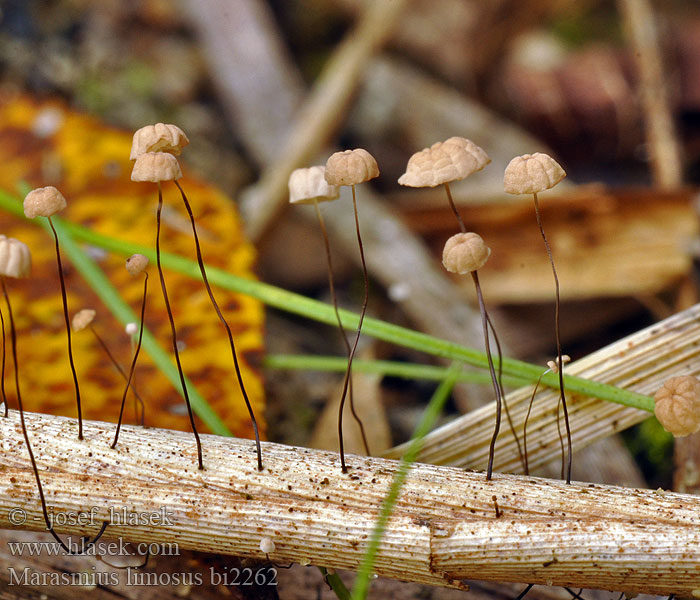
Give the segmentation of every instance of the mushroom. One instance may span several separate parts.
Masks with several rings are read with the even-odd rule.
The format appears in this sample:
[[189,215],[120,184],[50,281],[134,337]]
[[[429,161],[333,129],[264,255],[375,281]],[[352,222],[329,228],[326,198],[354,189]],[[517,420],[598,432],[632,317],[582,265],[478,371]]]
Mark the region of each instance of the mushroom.
[[572,447],[571,434],[565,395],[564,381],[562,369],[563,365],[560,330],[560,295],[559,282],[550,246],[543,228],[539,208],[537,194],[553,187],[567,175],[562,167],[549,155],[542,153],[535,153],[514,157],[507,166],[504,175],[504,191],[511,194],[533,194],[534,203],[537,222],[551,265],[555,284],[555,330],[560,397],[565,419],[568,457],[566,471],[566,481],[568,485],[571,481],[572,459]]
[[471,141],[462,137],[454,136],[444,141],[436,143],[412,155],[409,160],[405,172],[398,180],[399,184],[411,187],[433,187],[444,184],[449,204],[457,219],[462,233],[466,233],[466,227],[454,203],[448,182],[464,179],[483,168],[492,161],[485,151]]
[[198,466],[200,470],[204,469],[201,441],[197,431],[186,382],[181,363],[177,339],[177,334],[164,276],[161,264],[160,244],[161,217],[163,204],[162,189],[162,181],[174,181],[182,176],[177,159],[171,154],[161,152],[143,153],[136,157],[131,176],[132,181],[156,183],[158,192],[158,204],[156,216],[157,229],[156,234],[156,251],[157,265],[162,292],[170,324],[172,345],[173,351],[190,422],[197,446]]
[[[523,426],[523,439],[524,461],[524,474],[529,476],[529,469],[527,449],[527,426],[533,403],[543,376],[550,372],[557,373],[559,369],[557,362],[552,359],[546,362],[548,368],[540,374],[532,392]],[[564,463],[564,449],[560,431],[558,414],[559,402],[557,408],[557,427],[558,427],[562,453],[562,467]],[[562,355],[562,363],[565,364],[569,363],[571,359],[569,355]]]
[[263,537],[260,541],[259,547],[261,551],[267,555],[275,551],[276,547],[274,540],[270,537]]
[[[26,425],[20,388],[17,351],[17,338],[12,309],[6,283],[6,277],[17,278],[29,277],[31,270],[31,254],[29,248],[22,242],[13,238],[9,238],[4,235],[0,235],[0,282],[7,309],[10,327],[11,345],[14,367],[14,374],[16,394],[20,417],[21,428],[35,478],[42,508],[43,515],[47,529],[52,536],[68,554],[82,553],[82,549],[77,552],[70,549],[59,537],[55,531],[48,513],[46,501],[36,461],[31,445]],[[86,548],[90,547],[101,537],[109,522],[104,522],[98,534],[92,541],[88,541]]]
[[[128,382],[127,375],[107,345],[103,338],[99,334],[92,324],[96,316],[96,312],[94,309],[84,308],[74,315],[72,321],[72,329],[76,333],[86,329],[90,330],[99,344],[102,348],[112,364],[120,375]],[[144,401],[135,389],[134,392],[135,396],[142,407],[142,415],[143,413]]]
[[369,296],[369,281],[362,243],[357,206],[355,188],[357,184],[365,182],[377,177],[379,173],[378,166],[373,156],[364,149],[356,149],[337,152],[330,156],[326,163],[324,176],[326,181],[329,185],[344,186],[351,186],[356,230],[364,281],[364,297],[355,339],[350,351],[345,376],[339,410],[338,427],[341,467],[343,473],[348,472],[345,460],[342,429],[342,421],[344,404],[348,389],[351,373],[352,363],[360,336]]
[[[184,190],[177,180],[182,176],[179,166],[175,157],[189,141],[181,129],[173,125],[155,124],[152,128],[146,127],[136,132],[132,146],[132,160],[135,155],[135,162],[132,174],[132,181],[152,181],[158,184],[159,203],[158,212],[158,232],[160,227],[160,217],[162,206],[162,192],[161,181],[172,180],[179,190],[191,224],[195,246],[197,261],[206,290],[214,309],[227,334],[236,376],[254,431],[258,470],[263,471],[261,444],[258,425],[244,383],[237,355],[232,331],[216,300],[209,282],[203,260],[193,212]],[[156,240],[157,249],[157,261],[166,305],[169,309],[162,272],[160,266],[159,233]],[[199,438],[194,429],[194,422],[188,399],[188,408],[190,412],[190,418],[198,443],[199,468],[203,469]],[[142,173],[139,163],[157,165],[156,174],[152,175],[149,169],[145,168]],[[137,154],[144,148],[160,151]],[[174,324],[171,317],[174,347],[176,343]],[[182,389],[186,389],[184,377],[181,372]]]
[[[137,276],[142,273],[144,274],[144,286],[142,298],[138,339],[134,353],[125,389],[123,395],[120,409],[120,413],[114,440],[111,446],[114,449],[117,443],[123,416],[124,408],[126,399],[134,374],[136,364],[142,343],[148,282],[148,274],[146,270],[149,263],[148,258],[141,254],[134,254],[127,259],[125,267],[128,273],[132,276]],[[141,416],[141,424],[144,425],[144,404],[141,400],[142,411]],[[133,323],[128,323],[127,328],[132,329],[129,325],[136,325]]]
[[655,414],[664,429],[676,437],[683,437],[700,431],[700,380],[696,377],[686,375],[673,377],[666,380],[661,387],[655,394]]
[[136,131],[133,136],[130,159],[135,160],[142,154],[147,153],[166,152],[176,156],[180,155],[183,148],[189,144],[189,140],[184,131],[177,126],[172,124],[157,123],[143,127]]
[[[328,184],[325,179],[325,166],[313,166],[308,168],[300,168],[293,171],[290,176],[288,181],[290,204],[313,204],[319,224],[323,240],[327,262],[329,288],[339,329],[349,361],[351,350],[350,343],[343,327],[338,308],[338,302],[334,282],[331,253],[328,235],[324,220],[319,206],[320,202],[332,201],[338,199],[340,194],[338,186]],[[370,452],[363,424],[355,411],[352,378],[350,374],[349,383],[349,396],[351,412],[360,429],[365,451],[369,456]]]
[[68,310],[66,289],[59,246],[59,239],[51,217],[58,212],[64,209],[67,205],[65,198],[58,189],[52,186],[48,186],[30,191],[25,198],[23,204],[24,213],[27,218],[34,218],[38,216],[47,218],[55,240],[55,248],[61,291],[64,318],[67,337],[68,356],[74,383],[78,417],[78,439],[83,439],[81,399],[78,379],[73,356],[70,321]]
[[475,233],[470,232],[456,234],[448,239],[443,250],[443,264],[447,271],[459,274],[471,274],[475,287],[481,315],[485,346],[489,369],[497,402],[496,421],[493,435],[490,443],[488,464],[486,477],[489,481],[492,476],[496,440],[499,432],[501,419],[501,411],[503,392],[495,371],[489,341],[488,314],[486,310],[477,271],[486,263],[491,253],[490,249],[479,235]]

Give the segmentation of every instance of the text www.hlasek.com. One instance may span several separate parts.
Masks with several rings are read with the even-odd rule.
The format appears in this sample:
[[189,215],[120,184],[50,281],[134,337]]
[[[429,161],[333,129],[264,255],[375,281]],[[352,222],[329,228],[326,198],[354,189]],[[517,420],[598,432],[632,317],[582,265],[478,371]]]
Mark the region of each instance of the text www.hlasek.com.
[[[145,556],[180,556],[180,551],[177,543],[144,543],[132,544],[120,539],[115,541],[103,542],[99,541],[93,544],[88,543],[83,537],[79,542],[74,542],[70,537],[65,542],[72,554],[87,556],[127,556],[132,555]],[[66,553],[58,542],[8,542],[8,547],[12,556],[57,556]]]

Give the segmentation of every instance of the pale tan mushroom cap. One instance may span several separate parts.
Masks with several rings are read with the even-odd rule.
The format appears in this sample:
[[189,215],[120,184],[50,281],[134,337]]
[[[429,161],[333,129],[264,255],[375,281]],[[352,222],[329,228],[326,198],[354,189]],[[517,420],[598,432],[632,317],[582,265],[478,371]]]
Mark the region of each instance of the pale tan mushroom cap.
[[169,181],[179,179],[182,175],[178,161],[172,154],[160,152],[149,152],[138,156],[132,169],[131,180],[138,182],[154,182]]
[[260,551],[266,554],[270,554],[274,552],[276,548],[276,546],[272,538],[268,537],[263,537],[260,542]]
[[189,144],[189,140],[183,130],[172,124],[158,123],[154,125],[149,125],[141,128],[134,133],[130,155],[130,159],[135,160],[142,154],[149,152],[163,152],[170,153],[176,156],[181,154],[182,149]]
[[20,241],[14,238],[9,238],[4,235],[0,235],[0,275],[15,278],[23,278],[29,276],[31,271],[31,253],[27,245]]
[[38,188],[30,191],[25,198],[23,203],[24,213],[27,218],[34,218],[38,216],[49,217],[66,208],[67,204],[65,198],[58,189],[52,186]]
[[443,252],[443,264],[447,270],[454,273],[463,274],[469,273],[477,270],[483,266],[489,258],[491,251],[478,234],[470,232],[471,233],[459,233],[449,238],[446,243]]
[[562,167],[552,158],[548,155],[543,153],[536,153],[531,155],[527,154],[513,158],[505,169],[504,178],[504,191],[511,194],[526,194],[542,192],[553,187],[567,175]]
[[359,184],[370,180],[378,176],[379,172],[377,162],[371,154],[362,148],[351,150],[347,150],[335,153],[329,157],[325,166],[325,179],[330,185],[343,186],[347,186]]
[[485,151],[468,139],[456,136],[442,142],[438,142],[412,155],[407,164],[406,171],[398,180],[399,184],[412,187],[433,187],[449,182],[463,179],[484,168],[491,160]]
[[149,263],[149,259],[145,256],[141,254],[135,254],[126,259],[126,269],[130,275],[135,276],[145,271]]
[[691,376],[677,376],[666,380],[663,385],[655,394],[655,415],[665,430],[671,433],[676,437],[683,437],[700,431],[700,380]]
[[325,166],[313,166],[308,168],[302,168],[294,170],[291,174],[288,181],[289,193],[289,201],[293,204],[312,204],[316,202],[331,201],[339,198],[340,192],[338,186],[327,184],[325,177]]
[[72,327],[75,332],[81,331],[90,325],[94,319],[96,315],[96,311],[92,309],[82,309],[73,316],[72,323]]

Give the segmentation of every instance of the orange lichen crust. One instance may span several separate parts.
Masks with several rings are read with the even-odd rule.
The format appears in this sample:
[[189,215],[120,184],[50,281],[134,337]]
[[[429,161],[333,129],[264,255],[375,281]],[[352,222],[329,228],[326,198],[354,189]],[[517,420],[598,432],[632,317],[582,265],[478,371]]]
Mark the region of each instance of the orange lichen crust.
[[[100,233],[154,248],[156,208],[156,184],[131,183],[131,134],[102,125],[98,120],[69,110],[57,102],[39,104],[23,96],[0,101],[0,187],[13,195],[20,180],[34,187],[56,185],[69,202],[61,217],[87,226]],[[34,265],[31,278],[11,282],[18,328],[23,398],[27,410],[75,417],[75,401],[67,358],[54,250],[50,237],[35,223],[0,213],[0,232],[21,239],[31,248]],[[253,437],[250,422],[232,366],[228,341],[200,281],[165,270],[182,348],[181,356],[186,373],[236,437]],[[250,278],[256,250],[243,236],[240,221],[232,202],[218,189],[188,175],[186,169],[182,182],[196,211],[203,254],[208,265]],[[264,412],[263,384],[258,363],[263,351],[263,308],[257,300],[217,288],[217,297],[234,333],[246,387],[259,423]],[[79,335],[74,338],[74,351],[84,399],[83,418],[117,421],[124,383],[92,335]],[[189,431],[185,407],[178,390],[153,365],[146,353],[142,353],[135,377],[135,386],[146,400],[146,424]],[[180,195],[173,183],[163,183],[165,205],[161,243],[164,250],[194,259],[194,243]],[[127,256],[86,248],[136,313],[141,303],[143,279],[131,277],[123,265]],[[124,368],[131,358],[130,339],[105,307],[95,326]],[[150,286],[145,320],[165,351],[169,353],[170,333],[162,297],[157,286]],[[67,261],[68,304],[72,313],[84,306],[102,307],[102,303]],[[33,133],[34,126],[46,111],[60,112],[63,121],[52,134],[41,138]],[[133,410],[128,409],[126,418],[134,420]]]

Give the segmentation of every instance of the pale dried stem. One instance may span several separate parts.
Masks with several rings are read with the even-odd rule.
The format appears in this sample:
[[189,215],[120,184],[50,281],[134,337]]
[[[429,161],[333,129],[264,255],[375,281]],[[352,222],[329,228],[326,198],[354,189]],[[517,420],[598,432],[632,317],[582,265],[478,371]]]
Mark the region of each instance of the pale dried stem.
[[333,53],[296,116],[283,148],[276,153],[275,161],[268,165],[254,189],[245,199],[241,207],[245,218],[246,231],[251,239],[258,240],[272,223],[287,201],[286,191],[289,176],[294,169],[311,160],[327,142],[341,122],[353,93],[358,86],[368,61],[386,40],[406,4],[406,0],[392,0],[392,2],[370,2],[356,26],[345,38]]
[[[137,542],[177,543],[180,548],[266,559],[259,547],[262,536],[274,539],[276,550],[269,559],[353,569],[361,562],[380,507],[399,464],[394,461],[353,455],[349,475],[339,472],[336,453],[265,443],[265,470],[257,472],[254,442],[206,435],[207,469],[198,471],[189,433],[124,425],[118,449],[109,448],[113,424],[89,422],[83,443],[75,441],[76,420],[45,415],[25,414],[43,480],[47,501],[54,513],[96,512],[93,526],[60,528],[61,534],[93,534],[102,520],[113,521],[112,514],[162,514],[170,522],[159,526],[110,524],[110,536]],[[415,465],[407,479],[382,542],[375,569],[378,575],[458,588],[468,578],[665,594],[690,592],[697,584],[697,566],[700,562],[700,497],[589,484],[565,484],[548,480],[496,474],[487,482],[482,475],[447,467]],[[12,527],[7,512],[19,506],[27,513],[26,529],[41,530],[45,527],[32,471],[23,442],[18,412],[11,410],[9,419],[0,419],[0,528]],[[497,498],[500,518],[496,518],[493,497]]]
[[[565,367],[565,372],[614,385],[640,393],[653,395],[667,377],[683,374],[697,375],[700,371],[700,304],[627,337]],[[419,459],[425,462],[463,466],[469,468],[486,468],[489,445],[497,404],[493,402],[429,433]],[[569,393],[568,402],[573,448],[579,449],[640,422],[650,416],[650,412]],[[538,392],[528,422],[528,461],[531,470],[557,458],[559,454],[559,439],[556,423],[556,410],[559,391],[554,388]],[[513,437],[503,431],[498,440],[494,467],[496,471],[519,472],[522,467]],[[524,424],[533,387],[528,386],[508,394],[507,399],[514,425],[518,431]],[[384,453],[387,457],[396,458],[406,449],[403,445]]]
[[630,52],[636,62],[639,81],[639,89],[650,156],[652,173],[655,183],[661,187],[670,188],[679,187],[682,182],[682,167],[681,152],[677,137],[670,105],[662,53],[659,42],[659,36],[652,3],[648,0],[618,0],[618,5],[623,21],[624,29],[630,48]]

